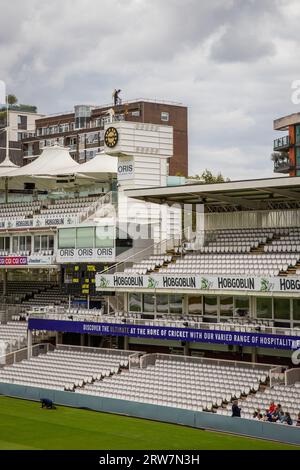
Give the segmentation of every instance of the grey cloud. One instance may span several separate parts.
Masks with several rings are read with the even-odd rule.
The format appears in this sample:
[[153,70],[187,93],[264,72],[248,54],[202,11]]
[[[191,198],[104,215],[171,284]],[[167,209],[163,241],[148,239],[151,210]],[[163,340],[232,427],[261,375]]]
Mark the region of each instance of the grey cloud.
[[7,82],[9,91],[15,93],[21,101],[36,104],[42,112],[51,113],[71,109],[75,103],[88,102],[95,104],[107,103],[111,98],[111,90],[117,86],[122,88],[124,100],[142,97],[179,101],[189,105],[190,141],[190,173],[199,173],[205,167],[220,171],[230,178],[254,176],[272,176],[272,166],[269,158],[272,148],[272,120],[282,114],[298,111],[290,102],[290,85],[292,80],[299,79],[297,60],[292,51],[298,52],[299,33],[296,26],[299,22],[300,12],[293,0],[219,0],[210,1],[188,0],[100,0],[52,0],[48,2],[37,0],[0,0],[0,45],[1,67],[0,78]]

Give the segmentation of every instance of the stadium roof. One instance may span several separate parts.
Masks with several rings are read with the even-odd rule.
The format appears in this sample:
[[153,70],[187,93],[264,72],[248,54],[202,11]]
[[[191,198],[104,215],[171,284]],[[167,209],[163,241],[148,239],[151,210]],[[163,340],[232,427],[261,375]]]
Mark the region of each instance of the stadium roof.
[[248,210],[286,209],[300,207],[300,177],[285,177],[281,178],[276,178],[228,182],[213,184],[191,184],[179,186],[165,187],[158,187],[142,189],[126,190],[125,193],[129,197],[149,202],[161,204],[205,204],[207,211],[215,212],[219,211]]

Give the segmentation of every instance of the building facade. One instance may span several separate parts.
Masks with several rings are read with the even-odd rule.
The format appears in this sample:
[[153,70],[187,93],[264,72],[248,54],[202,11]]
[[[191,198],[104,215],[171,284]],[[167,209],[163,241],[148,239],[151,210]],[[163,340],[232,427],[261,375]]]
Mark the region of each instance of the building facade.
[[300,113],[296,113],[282,117],[274,121],[274,130],[279,131],[285,131],[285,135],[274,140],[274,150],[275,154],[273,155],[274,167],[274,173],[280,173],[289,174],[289,176],[300,176]]
[[174,134],[174,154],[169,163],[168,174],[172,176],[179,175],[188,176],[188,134],[187,107],[178,104],[160,103],[142,100],[138,100],[113,106],[109,105],[100,107],[87,106],[83,105],[75,106],[74,112],[43,117],[37,120],[35,134],[23,139],[22,144],[24,163],[31,161],[39,155],[44,147],[53,145],[56,143],[68,147],[73,158],[80,163],[90,160],[99,152],[104,150],[104,127],[108,122],[129,121],[133,122],[172,126]]
[[[17,105],[11,107],[9,110],[9,155],[12,162],[20,166],[23,164],[22,139],[34,135],[35,131],[35,121],[43,116],[42,114],[38,114],[34,106],[29,106]],[[6,131],[4,130],[6,127],[6,109],[0,113],[0,163],[4,160],[6,153]]]

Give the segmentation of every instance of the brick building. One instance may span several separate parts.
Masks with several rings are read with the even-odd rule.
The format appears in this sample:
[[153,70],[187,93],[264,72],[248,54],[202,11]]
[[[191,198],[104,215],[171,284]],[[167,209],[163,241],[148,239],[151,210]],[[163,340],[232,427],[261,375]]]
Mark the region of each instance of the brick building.
[[36,120],[34,134],[22,140],[24,163],[31,161],[39,155],[44,147],[57,143],[70,148],[70,152],[75,161],[82,163],[94,157],[96,153],[104,149],[104,126],[110,119],[109,110],[113,109],[115,121],[128,121],[173,126],[174,132],[174,156],[170,160],[169,175],[177,175],[188,176],[188,124],[187,107],[177,104],[144,100],[136,100],[114,106],[108,105],[99,107],[95,106],[78,105],[74,107],[74,112],[45,116]]

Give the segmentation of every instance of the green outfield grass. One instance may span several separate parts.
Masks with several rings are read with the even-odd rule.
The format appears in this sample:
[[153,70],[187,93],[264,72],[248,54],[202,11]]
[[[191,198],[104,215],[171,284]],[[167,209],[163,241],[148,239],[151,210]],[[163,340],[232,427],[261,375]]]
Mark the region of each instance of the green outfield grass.
[[80,449],[111,450],[115,449],[124,450],[150,450],[163,449],[174,450],[231,449],[300,449],[297,447],[271,442],[246,438],[200,430],[174,425],[90,411],[57,406],[57,410],[41,409],[40,403],[21,400],[4,397],[0,397],[0,449]]

